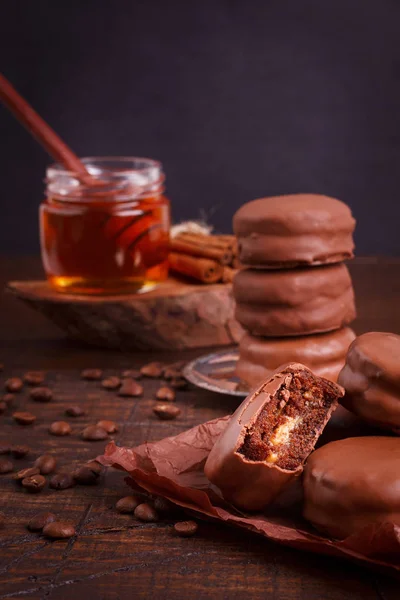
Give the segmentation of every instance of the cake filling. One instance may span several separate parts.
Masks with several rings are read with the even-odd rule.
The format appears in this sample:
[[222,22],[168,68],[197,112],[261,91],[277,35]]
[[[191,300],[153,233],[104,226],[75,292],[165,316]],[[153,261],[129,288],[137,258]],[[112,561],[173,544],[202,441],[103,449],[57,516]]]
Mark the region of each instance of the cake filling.
[[247,428],[243,443],[237,451],[250,461],[264,461],[288,470],[294,470],[302,465],[304,461],[312,450],[317,436],[322,430],[329,409],[338,396],[337,388],[334,384],[326,380],[317,378],[307,370],[297,372],[290,376],[261,411],[255,422]]

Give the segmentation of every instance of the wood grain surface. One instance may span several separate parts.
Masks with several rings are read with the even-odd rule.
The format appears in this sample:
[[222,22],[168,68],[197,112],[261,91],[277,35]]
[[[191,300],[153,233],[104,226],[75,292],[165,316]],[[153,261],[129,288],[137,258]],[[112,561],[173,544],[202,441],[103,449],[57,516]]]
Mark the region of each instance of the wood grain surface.
[[[46,488],[39,495],[28,494],[13,481],[11,475],[0,475],[0,509],[6,516],[5,527],[0,530],[0,598],[114,600],[136,598],[222,598],[230,599],[253,598],[392,600],[399,597],[399,580],[348,562],[297,551],[273,544],[252,534],[207,522],[201,522],[195,538],[183,539],[172,535],[173,520],[163,520],[155,524],[144,524],[127,515],[119,515],[114,508],[116,501],[129,492],[121,472],[108,471],[97,486],[57,491]],[[67,341],[56,327],[6,293],[1,296],[0,325],[0,361],[5,365],[0,377],[1,386],[8,377],[21,375],[28,370],[41,369],[46,370],[48,384],[54,390],[55,400],[48,404],[38,404],[29,399],[26,388],[16,397],[14,408],[28,410],[37,415],[36,424],[28,428],[13,424],[10,409],[0,419],[0,443],[27,444],[32,448],[31,456],[13,461],[18,469],[29,466],[37,456],[47,451],[58,457],[59,469],[73,467],[101,453],[105,442],[84,442],[79,436],[84,426],[104,418],[116,420],[121,431],[113,437],[121,444],[133,445],[175,434],[203,421],[226,414],[235,408],[237,400],[193,388],[178,391],[176,401],[182,412],[177,421],[161,422],[151,413],[158,381],[144,381],[145,393],[142,399],[119,398],[116,393],[102,390],[98,383],[83,381],[79,374],[83,368],[100,367],[106,374],[119,374],[124,369],[137,367],[153,360],[169,363],[182,358],[189,359],[205,351],[130,353],[92,349]],[[356,290],[359,315],[354,327],[358,333],[373,329],[400,333],[400,260],[362,259],[350,265]],[[25,529],[29,519],[40,510],[48,510],[73,523],[78,533],[68,541],[50,541]],[[12,279],[33,279],[41,276],[40,263],[35,257],[1,260],[0,275],[3,284]],[[47,429],[51,422],[60,419],[70,421],[73,431],[71,436],[60,438],[49,435]],[[75,402],[88,409],[88,415],[77,419],[64,417],[64,409]]]

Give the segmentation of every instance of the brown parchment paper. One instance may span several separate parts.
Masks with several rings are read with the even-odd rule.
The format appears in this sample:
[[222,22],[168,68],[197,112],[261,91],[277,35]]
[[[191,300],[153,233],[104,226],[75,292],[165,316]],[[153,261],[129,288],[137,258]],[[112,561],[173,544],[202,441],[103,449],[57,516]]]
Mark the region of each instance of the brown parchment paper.
[[165,497],[182,507],[196,512],[198,517],[217,519],[231,525],[248,529],[271,540],[303,550],[337,556],[367,563],[400,575],[400,527],[390,522],[379,525],[369,526],[342,541],[331,540],[321,535],[308,524],[301,516],[300,487],[300,479],[277,504],[262,514],[242,514],[222,499],[217,488],[213,487],[206,478],[203,471],[205,461],[216,439],[226,426],[229,417],[223,417],[200,425],[173,437],[166,438],[158,442],[144,444],[135,448],[117,447],[113,441],[106,448],[104,456],[97,458],[102,464],[125,470],[133,480],[132,485],[136,485],[150,493]]

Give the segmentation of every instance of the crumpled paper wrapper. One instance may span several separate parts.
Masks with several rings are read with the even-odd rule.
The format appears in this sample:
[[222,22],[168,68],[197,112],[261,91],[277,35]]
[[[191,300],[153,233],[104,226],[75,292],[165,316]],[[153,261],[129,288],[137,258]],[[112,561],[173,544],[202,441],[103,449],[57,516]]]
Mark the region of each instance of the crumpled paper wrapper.
[[279,500],[275,505],[262,514],[248,514],[242,513],[224,501],[217,488],[211,485],[205,476],[203,470],[206,459],[217,438],[227,425],[229,417],[224,417],[197,426],[174,437],[170,437],[157,442],[144,444],[135,448],[117,447],[113,441],[106,448],[104,456],[97,458],[102,464],[126,471],[133,480],[132,485],[136,485],[150,493],[162,496],[182,507],[195,512],[199,518],[217,519],[233,526],[245,528],[276,542],[303,550],[350,559],[376,566],[381,569],[388,569],[395,574],[400,575],[400,527],[390,522],[379,525],[369,526],[341,541],[331,540],[321,535],[301,517],[300,487],[300,478]]

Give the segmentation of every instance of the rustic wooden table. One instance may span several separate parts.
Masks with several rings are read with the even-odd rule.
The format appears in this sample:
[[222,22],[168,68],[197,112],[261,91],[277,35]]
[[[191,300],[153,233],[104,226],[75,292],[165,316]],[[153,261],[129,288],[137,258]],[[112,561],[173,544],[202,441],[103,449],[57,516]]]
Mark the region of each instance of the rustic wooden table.
[[[59,491],[46,489],[38,495],[27,494],[7,475],[0,475],[0,510],[6,514],[6,525],[0,532],[0,598],[22,598],[64,600],[76,598],[111,600],[134,598],[238,598],[340,599],[387,600],[399,597],[399,582],[393,578],[345,561],[297,551],[274,544],[249,533],[202,521],[196,537],[187,540],[171,535],[172,522],[167,520],[156,524],[143,524],[126,515],[117,514],[113,507],[118,499],[129,492],[122,473],[110,471],[99,485]],[[29,444],[32,449],[31,457],[14,461],[20,469],[33,463],[31,459],[47,451],[56,454],[60,466],[71,467],[100,454],[105,442],[84,442],[78,435],[84,424],[106,418],[117,421],[120,426],[118,441],[127,446],[175,434],[203,421],[226,414],[235,408],[235,399],[193,389],[178,392],[177,403],[182,409],[181,418],[171,422],[161,422],[152,415],[153,395],[158,382],[146,382],[146,395],[140,400],[124,399],[101,389],[98,383],[81,381],[79,374],[83,368],[100,367],[110,374],[154,360],[169,362],[203,353],[124,354],[81,347],[67,341],[55,327],[7,293],[1,295],[0,326],[0,360],[5,366],[1,379],[20,375],[28,370],[43,369],[47,371],[49,383],[57,395],[54,402],[43,405],[32,402],[24,391],[16,398],[15,407],[32,411],[39,417],[33,427],[25,428],[14,425],[9,412],[1,417],[0,443]],[[361,259],[351,266],[358,302],[359,316],[355,325],[356,331],[378,330],[400,332],[400,260]],[[77,534],[71,540],[51,542],[25,528],[29,519],[39,510],[49,510],[75,523]],[[11,279],[32,279],[41,277],[40,261],[35,258],[1,259],[0,280],[2,284]],[[50,422],[64,418],[64,408],[72,403],[81,403],[90,412],[87,417],[70,420],[74,434],[65,438],[52,437],[46,432]]]

